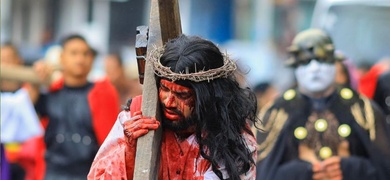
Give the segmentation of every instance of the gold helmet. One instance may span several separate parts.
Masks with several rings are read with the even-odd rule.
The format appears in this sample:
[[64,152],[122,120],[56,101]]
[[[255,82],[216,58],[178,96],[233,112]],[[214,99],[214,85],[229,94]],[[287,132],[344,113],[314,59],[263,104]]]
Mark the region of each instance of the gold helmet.
[[315,59],[321,62],[332,63],[336,61],[342,60],[343,58],[335,55],[335,49],[331,38],[323,31],[319,29],[309,29],[299,33],[293,40],[292,45],[287,49],[290,57],[287,61],[286,64],[293,67],[304,64],[308,64],[311,60]]

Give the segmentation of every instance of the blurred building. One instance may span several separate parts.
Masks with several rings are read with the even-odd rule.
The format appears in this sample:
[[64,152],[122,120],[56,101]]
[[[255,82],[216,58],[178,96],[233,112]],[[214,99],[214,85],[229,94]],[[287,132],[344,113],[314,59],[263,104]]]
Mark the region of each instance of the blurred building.
[[354,62],[358,67],[370,66],[376,63],[385,57],[390,57],[390,4],[390,0],[376,0],[372,1],[354,0],[318,0],[316,5],[312,26],[326,30],[333,39],[337,50],[339,50]]
[[2,42],[10,41],[20,47],[23,56],[30,62],[42,57],[42,54],[46,47],[59,41],[63,36],[73,33],[79,33],[85,36],[89,42],[100,53],[106,53],[111,49],[119,48],[121,44],[128,44],[135,39],[135,27],[141,24],[145,24],[146,17],[144,17],[146,0],[134,0],[130,1],[122,0],[24,0],[1,0],[3,14],[3,9],[6,10],[4,20],[2,20],[2,29],[5,33],[2,37]]
[[[248,84],[253,85],[262,81],[275,81],[278,88],[287,88],[289,82],[293,81],[289,71],[283,66],[283,62],[286,58],[285,48],[289,45],[293,36],[298,32],[309,27],[315,0],[179,0],[183,32],[187,34],[201,36],[217,43],[223,50],[227,49],[233,58],[237,60],[244,72],[248,72]],[[94,48],[102,55],[112,52],[120,52],[126,61],[135,62],[134,44],[136,26],[148,24],[149,9],[150,1],[143,0],[6,0],[1,0],[1,43],[11,41],[19,47],[22,55],[28,64],[42,57],[48,47],[57,43],[64,35],[76,32],[84,35]],[[102,61],[99,57],[92,73],[98,77],[102,72]],[[275,76],[276,69],[279,76]]]

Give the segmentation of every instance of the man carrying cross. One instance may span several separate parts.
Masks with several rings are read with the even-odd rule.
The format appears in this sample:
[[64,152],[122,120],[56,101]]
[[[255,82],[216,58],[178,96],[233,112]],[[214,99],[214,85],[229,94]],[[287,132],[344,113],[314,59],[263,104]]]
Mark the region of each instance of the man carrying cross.
[[196,37],[182,35],[177,38],[168,42],[163,48],[157,48],[147,57],[152,63],[155,74],[162,116],[161,123],[152,117],[145,117],[140,110],[141,104],[141,96],[133,98],[128,108],[119,114],[117,121],[96,156],[88,176],[89,179],[98,179],[107,177],[114,179],[133,179],[137,141],[138,138],[146,134],[151,130],[156,130],[162,125],[163,130],[160,151],[160,165],[158,175],[159,179],[255,179],[256,141],[251,132],[248,123],[256,123],[256,97],[249,89],[241,89],[233,74],[236,69],[236,64],[219,50],[212,42]]

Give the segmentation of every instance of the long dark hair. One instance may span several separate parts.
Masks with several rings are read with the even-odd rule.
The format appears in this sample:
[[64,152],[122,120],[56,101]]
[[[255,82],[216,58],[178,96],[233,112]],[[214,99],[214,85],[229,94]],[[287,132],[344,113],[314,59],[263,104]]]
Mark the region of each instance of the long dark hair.
[[[196,82],[181,80],[175,82],[191,88],[194,90],[196,98],[193,113],[194,118],[196,122],[196,138],[199,145],[201,155],[206,159],[211,162],[212,169],[219,178],[223,179],[222,173],[218,169],[218,163],[223,163],[225,166],[230,179],[240,179],[240,175],[248,172],[251,167],[255,165],[252,155],[242,134],[244,132],[252,135],[248,122],[254,123],[257,121],[256,114],[257,105],[255,95],[250,89],[241,89],[233,74],[225,78],[219,78],[209,81]],[[223,57],[218,47],[211,42],[198,37],[181,35],[181,36],[171,41],[166,44],[165,51],[160,60],[163,66],[170,67],[173,72],[186,72],[193,73],[200,70],[205,70],[214,69],[222,66],[224,62]]]

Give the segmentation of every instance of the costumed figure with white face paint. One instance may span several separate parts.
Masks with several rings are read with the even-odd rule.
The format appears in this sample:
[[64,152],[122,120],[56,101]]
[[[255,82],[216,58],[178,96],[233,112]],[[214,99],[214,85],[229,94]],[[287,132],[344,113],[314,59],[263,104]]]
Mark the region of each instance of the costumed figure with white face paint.
[[162,137],[160,149],[160,166],[158,176],[160,180],[181,179],[235,179],[254,180],[256,176],[255,162],[256,158],[256,141],[250,129],[249,123],[257,123],[256,112],[257,106],[255,94],[247,88],[240,87],[234,76],[236,65],[227,55],[222,54],[216,45],[209,41],[196,37],[182,35],[170,41],[163,47],[155,49],[147,58],[152,63],[155,72],[162,117],[161,123],[154,118],[143,116],[141,110],[141,96],[133,98],[128,108],[120,113],[116,123],[97,154],[87,179],[133,179],[137,141],[139,137],[162,126]]
[[389,132],[386,128],[383,114],[370,100],[351,89],[345,88],[340,88],[335,85],[335,62],[343,59],[336,56],[331,38],[321,30],[315,29],[309,29],[298,34],[288,49],[291,57],[287,60],[288,65],[294,68],[297,81],[298,89],[289,89],[272,103],[262,109],[259,116],[262,121],[263,131],[257,132],[258,141],[257,180],[277,180],[281,179],[298,180],[329,180],[342,179],[347,180],[390,179],[390,145]]

